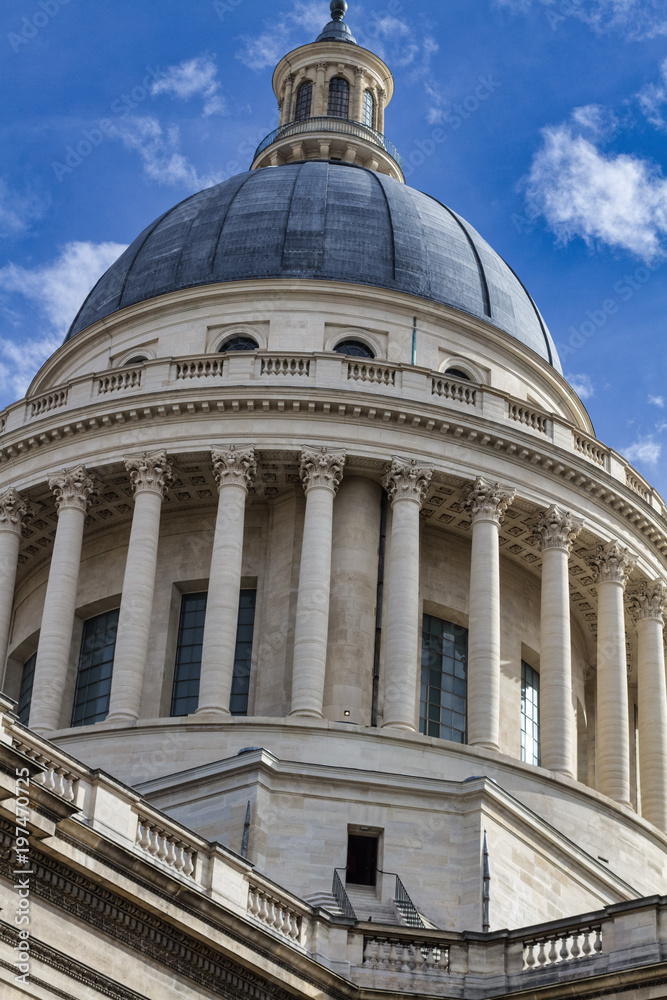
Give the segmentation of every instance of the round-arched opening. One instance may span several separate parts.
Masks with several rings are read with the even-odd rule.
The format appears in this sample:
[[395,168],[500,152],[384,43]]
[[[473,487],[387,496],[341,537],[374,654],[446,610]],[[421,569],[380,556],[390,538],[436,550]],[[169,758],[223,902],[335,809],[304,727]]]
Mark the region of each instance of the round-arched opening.
[[301,121],[305,120],[311,116],[313,85],[311,81],[306,81],[299,87],[297,95],[295,115],[295,121]]
[[136,365],[145,363],[149,359],[143,355],[136,355],[125,361],[121,362],[121,367],[132,365]]
[[456,367],[451,367],[446,369],[445,374],[453,377],[470,381],[472,380],[470,375],[461,369]]
[[327,115],[332,117],[349,118],[349,95],[350,89],[347,80],[341,77],[334,77],[330,82],[329,86]]
[[363,124],[371,128],[375,128],[375,101],[371,91],[367,89],[364,94],[363,117]]
[[259,345],[252,337],[243,335],[237,335],[222,343],[218,349],[218,353],[223,353],[237,351],[250,351],[257,350]]
[[375,354],[367,345],[360,341],[354,340],[346,340],[341,342],[334,347],[334,351],[343,355],[363,358],[368,359],[374,359]]

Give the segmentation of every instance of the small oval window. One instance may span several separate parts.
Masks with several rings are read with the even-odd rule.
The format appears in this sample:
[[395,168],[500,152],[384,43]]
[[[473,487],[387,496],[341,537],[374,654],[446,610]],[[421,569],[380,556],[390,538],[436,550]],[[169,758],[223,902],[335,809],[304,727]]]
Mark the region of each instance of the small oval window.
[[373,359],[375,357],[374,353],[367,345],[362,342],[354,340],[346,340],[335,346],[334,351],[344,355],[369,359]]
[[458,368],[453,367],[447,369],[444,374],[448,375],[465,380],[471,381],[470,377],[467,373],[462,370]]
[[252,351],[258,349],[259,345],[254,339],[248,336],[236,336],[221,344],[219,348],[219,352],[246,351]]

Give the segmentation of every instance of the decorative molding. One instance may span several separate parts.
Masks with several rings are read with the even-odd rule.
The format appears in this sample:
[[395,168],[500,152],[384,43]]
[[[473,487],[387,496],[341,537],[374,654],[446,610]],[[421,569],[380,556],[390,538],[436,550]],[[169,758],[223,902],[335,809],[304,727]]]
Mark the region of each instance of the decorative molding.
[[569,554],[572,548],[572,544],[584,526],[584,520],[571,514],[556,505],[552,505],[543,515],[536,526],[535,532],[539,540],[539,551],[552,548],[565,549]]
[[383,485],[392,504],[399,500],[410,500],[418,503],[421,508],[430,484],[435,469],[430,466],[420,466],[416,459],[405,461],[398,457],[394,457],[390,468],[383,480]]
[[311,488],[328,488],[331,492],[336,493],[340,484],[346,459],[346,453],[343,451],[329,452],[327,447],[323,446],[318,450],[312,450],[306,447],[302,447],[299,474],[306,494]]
[[33,515],[34,511],[15,488],[10,488],[0,495],[0,531],[12,531],[21,535],[24,521]]
[[507,509],[517,495],[515,490],[508,491],[501,489],[499,483],[491,483],[479,476],[468,492],[463,504],[469,515],[472,524],[479,520],[491,520],[499,526]]
[[598,547],[597,551],[590,563],[591,567],[595,570],[598,584],[609,582],[618,583],[625,587],[629,574],[637,563],[637,556],[631,554],[629,550],[616,541],[612,541]]
[[628,605],[631,614],[635,621],[646,619],[655,619],[663,623],[665,606],[667,599],[667,589],[661,580],[655,580],[643,584],[640,591],[629,596]]
[[88,474],[84,466],[81,465],[69,470],[65,468],[61,473],[48,477],[48,485],[55,495],[56,506],[59,512],[64,509],[71,508],[86,512],[90,496],[96,492],[94,481]]
[[172,479],[172,468],[167,459],[167,454],[165,450],[151,454],[144,452],[139,457],[129,457],[125,459],[125,466],[130,475],[135,494],[142,492],[151,492],[163,497],[165,489]]
[[254,446],[240,447],[233,445],[227,449],[211,448],[214,476],[219,490],[228,485],[239,486],[247,490],[253,483],[257,470]]
[[322,72],[326,73],[326,71],[328,67],[328,63],[323,61],[321,61],[316,64],[316,68],[318,72]]

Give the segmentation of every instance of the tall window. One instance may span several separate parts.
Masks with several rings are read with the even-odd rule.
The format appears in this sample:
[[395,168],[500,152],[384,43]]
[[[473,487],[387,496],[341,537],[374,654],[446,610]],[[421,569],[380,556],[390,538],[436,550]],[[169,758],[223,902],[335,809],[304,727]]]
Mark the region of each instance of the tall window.
[[307,81],[302,84],[298,90],[296,106],[295,121],[301,121],[310,117],[311,112],[313,85],[311,81]]
[[23,667],[17,710],[18,719],[22,724],[27,725],[29,720],[30,709],[33,687],[35,666],[37,653],[35,652],[25,663]]
[[539,720],[539,693],[540,679],[539,674],[523,660],[521,666],[521,760],[536,765],[540,765]]
[[375,128],[375,102],[372,93],[367,89],[364,94],[363,117],[363,124],[371,128]]
[[328,116],[347,118],[349,117],[349,84],[344,78],[334,78],[330,81],[328,97],[328,108],[327,112]]
[[87,620],[84,624],[79,661],[71,725],[76,726],[88,725],[105,719],[108,712],[119,611],[117,609]]
[[430,615],[423,615],[420,713],[420,731],[427,735],[462,743],[467,742],[467,666],[468,630]]
[[[182,596],[171,708],[171,717],[190,715],[198,708],[203,638],[207,599],[207,593],[196,593]],[[232,715],[247,715],[256,597],[256,590],[241,590],[240,597],[230,709]]]

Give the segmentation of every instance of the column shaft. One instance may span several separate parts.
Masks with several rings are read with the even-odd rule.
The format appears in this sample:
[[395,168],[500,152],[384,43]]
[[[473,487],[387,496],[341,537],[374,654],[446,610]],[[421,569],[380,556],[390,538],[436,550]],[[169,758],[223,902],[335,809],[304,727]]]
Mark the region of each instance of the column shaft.
[[568,579],[568,550],[561,548],[545,548],[542,554],[541,627],[540,656],[540,736],[541,766],[574,778],[574,776],[570,610]]
[[399,498],[392,504],[392,519],[386,575],[387,594],[385,628],[385,665],[383,726],[415,731],[417,722],[417,692],[420,640],[419,588],[420,584],[420,502],[413,499]]
[[0,677],[3,675],[8,646],[19,550],[21,537],[19,533],[12,529],[4,530],[0,529]]
[[499,533],[498,523],[490,520],[476,520],[473,525],[470,584],[468,663],[468,743],[493,750],[499,750],[500,655]]
[[638,649],[638,683],[639,761],[642,815],[661,830],[667,833],[667,686],[665,674],[664,634],[664,610],[667,590],[660,580],[643,585],[642,591],[631,599],[631,606],[637,617]]
[[598,582],[597,735],[598,791],[622,803],[630,805],[629,742],[627,674],[623,598],[623,585],[617,581]]

